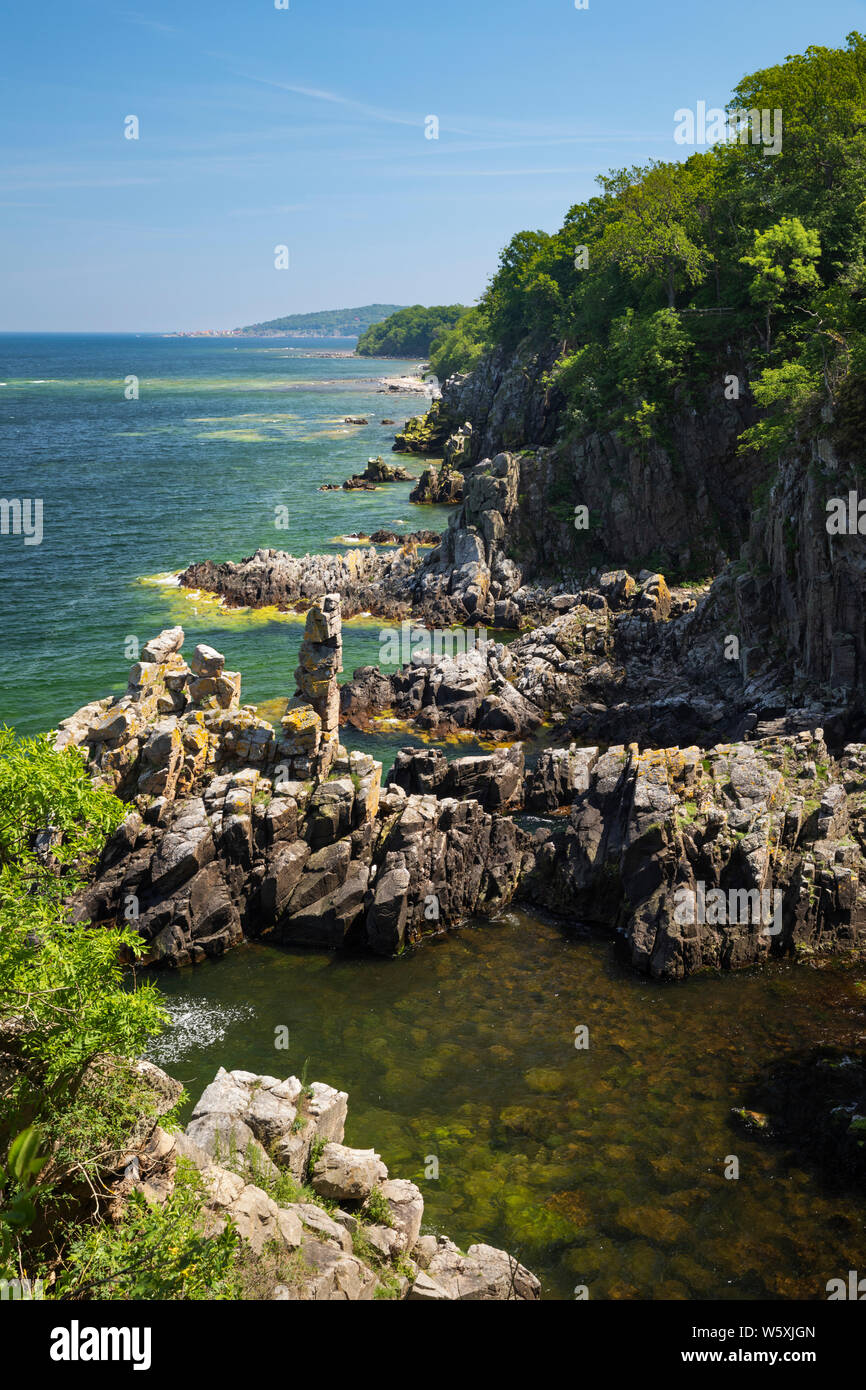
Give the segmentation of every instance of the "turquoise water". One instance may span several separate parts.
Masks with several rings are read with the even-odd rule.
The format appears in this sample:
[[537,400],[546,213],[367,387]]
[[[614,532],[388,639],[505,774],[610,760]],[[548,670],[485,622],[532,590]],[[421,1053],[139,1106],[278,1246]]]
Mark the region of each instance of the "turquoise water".
[[[153,1053],[197,1097],[220,1065],[287,1074],[303,1070],[350,1092],[349,1143],[378,1147],[396,1175],[413,1177],[424,1188],[428,1222],[464,1245],[478,1239],[509,1247],[540,1274],[548,1297],[568,1298],[583,1284],[594,1298],[822,1297],[826,1280],[866,1266],[863,1205],[849,1193],[828,1191],[806,1166],[730,1130],[729,1118],[755,1071],[776,1057],[820,1043],[863,1046],[863,1005],[852,974],[788,966],[661,988],[616,965],[608,942],[573,940],[560,928],[515,911],[390,961],[296,952],[250,943],[217,963],[158,977],[175,1022]],[[376,393],[377,377],[406,371],[407,363],[318,358],[267,340],[0,336],[0,496],[44,498],[44,544],[0,535],[0,717],[26,733],[48,728],[89,700],[126,687],[125,643],[181,621],[189,644],[210,641],[244,674],[243,699],[275,708],[292,691],[301,620],[265,611],[229,610],[172,586],[171,574],[197,559],[239,559],[263,544],[302,553],[340,548],[332,538],[350,531],[445,526],[447,511],[409,505],[407,482],[369,493],[318,493],[318,486],[361,470],[369,454],[389,454],[394,427],[422,403]],[[379,623],[366,619],[344,628],[346,669],[377,660]],[[346,729],[343,741],[390,762],[396,746],[419,741],[395,730],[368,736]],[[732,1152],[741,1158],[741,1180],[725,1181],[722,1161]],[[124,378],[140,377],[139,401],[123,400]],[[590,1027],[590,1050],[574,1050],[574,1027]],[[274,1050],[274,1029],[289,1026],[290,1051]],[[275,506],[290,508],[289,530],[274,529]],[[369,427],[344,427],[344,415],[367,415]],[[431,1156],[440,1164],[437,1179],[424,1176]]]
[[[389,456],[395,428],[378,423],[385,417],[401,422],[425,407],[416,397],[378,394],[378,377],[408,372],[408,361],[317,357],[273,340],[168,339],[148,336],[0,335],[0,497],[44,499],[44,540],[39,546],[25,546],[21,536],[0,536],[0,718],[25,733],[50,727],[88,700],[125,689],[130,635],[142,642],[165,625],[181,622],[189,645],[204,640],[225,651],[229,667],[244,672],[243,699],[255,703],[291,694],[302,621],[265,612],[239,615],[170,587],[170,575],[196,559],[238,560],[262,545],[302,553],[345,550],[334,537],[384,526],[443,529],[448,510],[409,504],[410,483],[389,484],[372,493],[319,493],[318,486],[362,470],[370,454]],[[345,626],[345,668],[377,661],[379,624],[362,620]],[[130,374],[139,377],[139,400],[124,399],[124,382]],[[289,507],[288,529],[276,528],[276,507]],[[368,427],[344,426],[346,415],[367,416]]]

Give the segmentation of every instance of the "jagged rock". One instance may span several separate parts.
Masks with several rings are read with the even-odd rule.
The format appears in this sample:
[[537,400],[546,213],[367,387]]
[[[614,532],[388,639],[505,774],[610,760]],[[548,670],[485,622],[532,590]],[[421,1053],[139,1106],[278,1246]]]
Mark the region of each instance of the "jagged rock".
[[361,728],[368,727],[372,718],[386,710],[393,710],[399,717],[412,719],[421,727],[440,733],[472,727],[499,737],[518,736],[537,730],[543,719],[542,710],[516,688],[507,677],[513,668],[507,648],[484,639],[455,655],[438,656],[435,649],[430,657],[419,657],[395,675],[385,675],[376,668],[358,668],[341,690],[341,708],[345,719]]
[[[634,966],[660,978],[679,978],[701,968],[735,968],[760,961],[769,954],[816,949],[858,954],[866,945],[866,876],[861,844],[846,843],[851,806],[859,807],[866,784],[852,778],[853,794],[835,777],[820,729],[813,736],[796,735],[714,747],[705,755],[698,747],[640,751],[616,745],[588,764],[589,785],[575,794],[563,840],[539,857],[523,888],[531,898],[585,922],[615,923]],[[804,818],[804,791],[811,797],[816,813]]]
[[165,663],[172,654],[180,650],[184,640],[184,630],[179,626],[163,630],[157,637],[150,640],[142,650],[140,659],[142,663],[155,663],[159,665]]
[[190,665],[193,673],[200,677],[216,677],[223,672],[225,665],[225,656],[206,644],[197,644]]
[[305,1229],[314,1233],[317,1238],[334,1244],[347,1253],[352,1252],[352,1237],[350,1231],[342,1224],[333,1218],[322,1208],[312,1203],[293,1204],[287,1209],[297,1216]]
[[424,471],[410,495],[410,501],[421,504],[455,505],[463,500],[464,476],[448,465],[444,464],[437,469],[431,465]]
[[493,755],[464,757],[449,763],[441,750],[401,749],[387,778],[387,785],[398,785],[410,794],[434,794],[438,797],[470,798],[476,800],[486,809],[492,811],[511,811],[522,808],[523,799],[524,759],[521,744],[507,750],[497,750]]
[[377,1276],[355,1256],[340,1252],[327,1242],[306,1241],[301,1251],[305,1272],[299,1285],[276,1285],[273,1299],[287,1301],[370,1301],[379,1283]]
[[424,1202],[419,1188],[413,1183],[404,1179],[390,1179],[379,1184],[378,1190],[387,1203],[390,1209],[393,1226],[404,1238],[404,1249],[411,1252],[417,1243],[423,1218]]
[[387,1178],[387,1169],[374,1150],[352,1149],[335,1142],[327,1143],[312,1168],[311,1181],[315,1190],[323,1196],[341,1201],[349,1200],[364,1201],[375,1187]]
[[342,670],[341,604],[339,594],[327,594],[321,602],[313,605],[307,615],[304,638],[300,651],[296,677],[301,697],[306,699],[321,721],[322,737],[325,743],[337,742],[339,718],[339,697],[337,676]]
[[437,1249],[424,1270],[417,1276],[407,1296],[412,1301],[485,1301],[494,1300],[517,1301],[534,1301],[540,1298],[541,1285],[531,1273],[505,1252],[486,1245],[472,1245],[464,1256],[450,1240],[439,1238]]
[[525,793],[525,810],[536,814],[545,815],[572,804],[575,795],[588,791],[591,771],[600,754],[598,748],[578,748],[574,744],[568,749],[544,749],[539,755],[535,767],[527,777]]
[[380,457],[370,457],[368,461],[363,474],[354,476],[343,483],[343,488],[349,490],[371,484],[400,481],[414,481],[415,476],[399,465],[389,465]]
[[408,869],[399,865],[387,872],[380,874],[376,883],[374,897],[366,917],[366,937],[373,950],[380,954],[392,954],[401,950],[404,944],[409,905],[408,895],[411,879]]
[[340,594],[344,616],[367,612],[396,617],[408,616],[411,600],[408,582],[421,560],[407,548],[388,553],[380,553],[372,546],[366,549],[354,548],[341,555],[295,557],[281,551],[261,549],[238,563],[215,564],[211,561],[191,565],[179,576],[182,586],[220,594],[231,605],[258,607],[271,604],[281,608],[303,607],[330,594]]

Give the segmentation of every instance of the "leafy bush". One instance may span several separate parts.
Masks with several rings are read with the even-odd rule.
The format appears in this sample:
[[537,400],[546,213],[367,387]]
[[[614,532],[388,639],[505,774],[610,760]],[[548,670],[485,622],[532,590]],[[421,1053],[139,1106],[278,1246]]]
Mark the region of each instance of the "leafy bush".
[[[122,1142],[150,1101],[142,1082],[129,1065],[168,1019],[152,983],[130,988],[118,955],[121,946],[134,958],[142,944],[133,929],[97,930],[73,920],[66,902],[98,855],[106,837],[123,819],[126,809],[109,791],[92,786],[80,749],[56,752],[47,737],[17,740],[10,729],[0,729],[0,1006],[3,1045],[17,1063],[3,1074],[0,1153],[6,1153],[1,1204],[7,1211],[21,1197],[22,1179],[15,1172],[14,1157],[22,1132],[37,1126],[50,1161],[30,1192],[28,1214],[51,1200],[51,1190],[73,1171],[85,1174]],[[19,1248],[27,1238],[26,1223],[20,1223],[14,1237]]]
[[[783,111],[782,149],[768,158],[760,144],[725,141],[679,162],[616,170],[599,178],[600,194],[570,208],[559,232],[521,231],[511,238],[479,303],[434,348],[439,376],[471,368],[493,347],[515,353],[524,346],[557,362],[554,378],[565,394],[569,423],[581,431],[618,427],[636,444],[650,437],[664,439],[672,412],[696,386],[723,379],[733,358],[745,363],[759,385],[754,397],[770,412],[765,429],[750,429],[743,446],[778,451],[792,435],[784,429],[784,411],[844,400],[849,421],[856,415],[844,390],[848,373],[866,373],[866,36],[853,31],[842,48],[811,47],[780,64],[745,76],[732,95],[730,109]],[[855,452],[859,439],[855,428],[843,436]]]
[[437,337],[430,353],[430,369],[442,383],[455,373],[471,371],[477,366],[489,345],[489,326],[486,314],[478,307],[472,307],[462,314],[453,328],[442,333]]
[[766,368],[753,383],[752,389],[756,402],[767,410],[767,416],[742,433],[740,437],[740,452],[761,451],[770,459],[778,459],[796,440],[798,426],[810,406],[814,407],[820,396],[818,377],[799,362],[789,362],[778,368]]
[[432,345],[439,335],[453,328],[464,311],[464,305],[428,306],[415,305],[401,310],[367,329],[358,341],[356,352],[363,356],[396,356],[427,357]]
[[174,1190],[162,1205],[150,1205],[141,1193],[132,1193],[119,1224],[97,1223],[72,1229],[53,1296],[68,1300],[223,1300],[238,1297],[235,1262],[240,1240],[230,1221],[219,1234],[206,1236],[201,1204],[206,1193],[201,1175],[190,1161],[181,1157],[177,1165]]

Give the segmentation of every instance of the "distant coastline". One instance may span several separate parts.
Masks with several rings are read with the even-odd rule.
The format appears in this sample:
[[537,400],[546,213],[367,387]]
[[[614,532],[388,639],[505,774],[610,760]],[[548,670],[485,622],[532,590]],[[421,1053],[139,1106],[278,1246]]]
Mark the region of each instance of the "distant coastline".
[[180,330],[163,334],[167,338],[194,338],[199,337],[222,338],[292,338],[303,339],[318,338],[330,340],[343,340],[347,342],[357,342],[359,334],[344,334],[321,330],[264,330],[240,329],[228,330],[207,329],[203,330]]

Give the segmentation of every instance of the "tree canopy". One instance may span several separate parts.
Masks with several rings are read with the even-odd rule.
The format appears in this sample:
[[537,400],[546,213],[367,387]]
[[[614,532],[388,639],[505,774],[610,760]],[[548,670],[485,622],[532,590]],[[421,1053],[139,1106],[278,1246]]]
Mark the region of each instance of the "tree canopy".
[[837,49],[816,46],[743,78],[730,97],[729,110],[782,111],[781,149],[774,155],[758,143],[727,140],[680,161],[611,171],[598,179],[600,194],[570,208],[559,231],[521,230],[507,245],[477,307],[468,310],[434,348],[431,361],[440,376],[472,369],[493,348],[541,354],[554,364],[550,378],[564,390],[575,428],[628,427],[639,419],[643,436],[674,399],[686,400],[734,354],[748,366],[757,404],[773,401],[781,417],[788,407],[789,437],[797,418],[827,400],[850,396],[845,380],[866,370],[866,38],[856,31]]
[[429,357],[432,346],[440,335],[453,328],[465,310],[463,305],[430,306],[414,305],[393,314],[383,321],[370,327],[359,339],[356,351],[364,356]]

